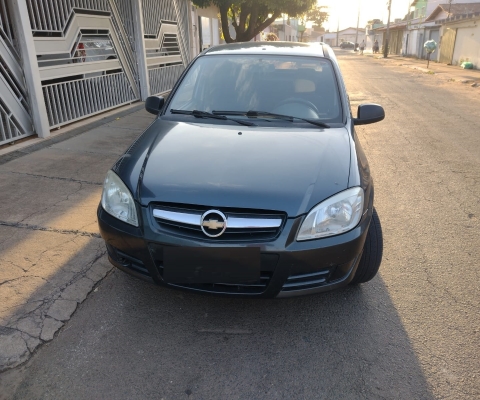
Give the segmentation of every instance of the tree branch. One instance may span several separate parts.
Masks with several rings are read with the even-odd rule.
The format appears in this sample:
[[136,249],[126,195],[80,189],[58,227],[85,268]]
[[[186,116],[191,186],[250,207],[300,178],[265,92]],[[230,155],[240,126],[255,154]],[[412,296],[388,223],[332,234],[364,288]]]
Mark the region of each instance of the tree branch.
[[249,22],[248,28],[246,30],[246,34],[251,37],[251,38],[255,36],[253,33],[257,24],[258,20],[259,11],[258,9],[259,7],[257,2],[256,4],[252,6]]
[[279,11],[275,11],[270,18],[267,19],[261,24],[256,28],[254,28],[252,32],[252,36],[250,39],[257,35],[267,27],[271,25],[281,14],[281,12]]
[[244,3],[243,5],[242,3],[241,11],[240,15],[239,26],[242,31],[241,33],[243,34],[246,30],[245,25],[246,25],[246,21],[248,16],[251,12],[251,4]]
[[223,35],[226,42],[227,43],[231,43],[234,41],[231,37],[229,29],[228,12],[229,6],[223,5],[222,4],[219,8],[220,12],[222,29]]

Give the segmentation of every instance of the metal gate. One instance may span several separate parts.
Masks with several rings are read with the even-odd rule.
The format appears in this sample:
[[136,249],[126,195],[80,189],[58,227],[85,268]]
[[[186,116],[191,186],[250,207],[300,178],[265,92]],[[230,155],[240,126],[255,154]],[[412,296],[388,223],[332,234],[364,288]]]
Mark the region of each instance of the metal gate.
[[49,122],[51,128],[66,124],[140,99],[139,83],[134,50],[133,17],[132,6],[130,0],[27,0],[27,3]]
[[27,95],[25,82],[18,52],[16,47],[15,32],[12,25],[10,11],[5,1],[1,1],[0,4],[0,110],[0,145],[14,141],[33,134],[34,133],[27,100]]
[[184,70],[186,65],[189,61],[188,9],[188,2],[183,0],[143,0],[144,34],[148,73],[150,84],[150,93],[155,94],[162,93],[170,90],[178,78]]
[[456,36],[457,30],[453,29],[447,28],[444,32],[441,42],[440,51],[439,63],[451,64],[452,62],[454,50]]

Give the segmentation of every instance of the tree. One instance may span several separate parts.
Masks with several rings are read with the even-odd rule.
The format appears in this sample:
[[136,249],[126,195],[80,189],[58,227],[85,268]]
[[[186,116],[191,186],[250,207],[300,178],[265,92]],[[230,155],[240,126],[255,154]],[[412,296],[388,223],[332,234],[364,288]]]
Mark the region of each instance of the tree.
[[[202,8],[212,5],[219,7],[223,35],[227,43],[249,41],[271,24],[279,17],[283,14],[287,14],[292,17],[295,17],[305,13],[309,10],[316,4],[316,0],[192,0],[194,4]],[[235,38],[231,37],[229,29],[231,23],[236,33]]]
[[327,21],[329,16],[327,12],[322,10],[328,8],[327,6],[315,6],[306,13],[306,21],[308,22],[312,22],[319,27],[323,25],[323,23]]
[[[322,10],[328,8],[327,6],[315,6],[299,16],[299,18],[304,26],[309,22],[313,22],[314,26],[321,27],[323,23],[327,21],[329,16],[327,12]],[[300,41],[304,41],[303,40],[304,29],[301,33],[301,37]]]

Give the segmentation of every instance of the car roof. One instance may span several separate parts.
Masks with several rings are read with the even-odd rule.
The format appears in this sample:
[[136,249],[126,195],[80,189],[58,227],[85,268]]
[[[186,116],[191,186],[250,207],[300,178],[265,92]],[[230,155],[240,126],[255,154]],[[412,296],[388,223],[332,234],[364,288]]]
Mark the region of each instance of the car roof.
[[248,42],[225,44],[215,46],[206,50],[204,54],[206,55],[225,54],[261,54],[309,56],[322,57],[328,57],[323,48],[323,44],[314,46],[308,43],[295,42],[265,41],[263,42]]

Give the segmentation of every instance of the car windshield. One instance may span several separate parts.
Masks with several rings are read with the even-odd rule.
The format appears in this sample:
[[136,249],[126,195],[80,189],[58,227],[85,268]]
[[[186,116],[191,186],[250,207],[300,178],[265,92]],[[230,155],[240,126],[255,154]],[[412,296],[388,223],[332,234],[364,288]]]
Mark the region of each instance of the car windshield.
[[[276,120],[274,114],[327,122],[342,122],[342,109],[335,76],[331,62],[326,59],[312,57],[240,55],[207,55],[197,59],[184,78],[175,92],[167,110],[167,115],[179,110],[198,111],[228,115],[230,111],[242,118],[254,118],[268,120]],[[273,114],[268,116],[264,113]]]

